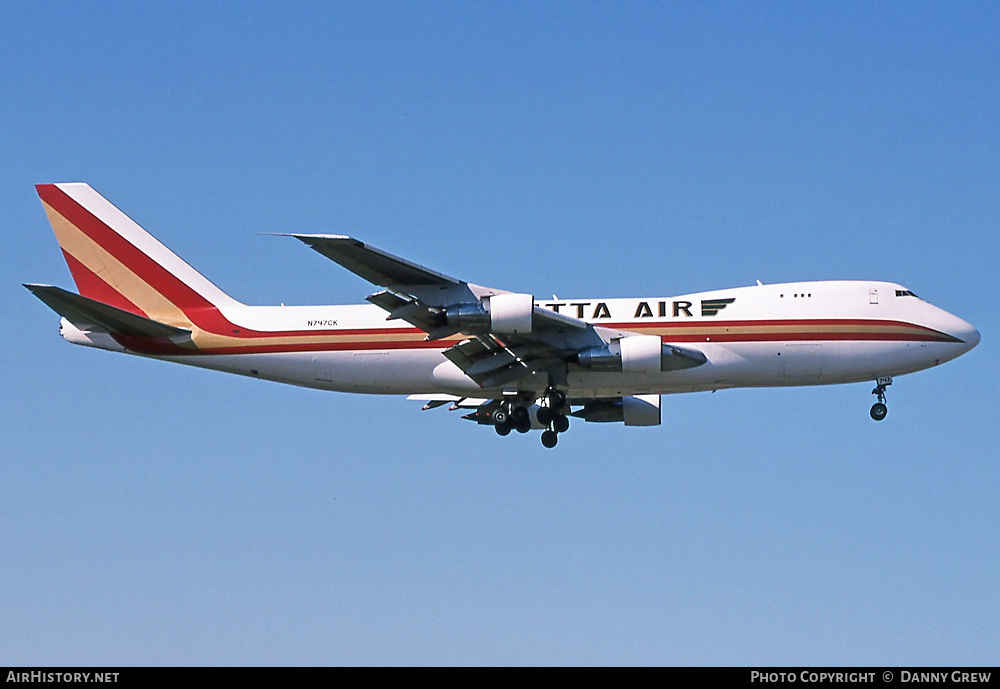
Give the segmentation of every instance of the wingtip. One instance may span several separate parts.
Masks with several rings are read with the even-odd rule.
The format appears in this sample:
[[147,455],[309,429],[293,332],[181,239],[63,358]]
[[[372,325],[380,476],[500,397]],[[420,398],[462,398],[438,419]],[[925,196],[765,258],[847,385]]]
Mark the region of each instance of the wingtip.
[[364,246],[363,242],[350,236],[318,233],[316,234],[295,234],[295,236],[303,241],[307,241],[310,239],[319,239],[327,241],[339,241],[352,242]]
[[308,243],[309,240],[313,239],[330,240],[351,241],[362,245],[363,243],[352,237],[345,235],[340,235],[317,233],[299,233],[289,232],[285,233],[277,232],[258,232],[254,234],[265,236],[271,236],[292,237]]

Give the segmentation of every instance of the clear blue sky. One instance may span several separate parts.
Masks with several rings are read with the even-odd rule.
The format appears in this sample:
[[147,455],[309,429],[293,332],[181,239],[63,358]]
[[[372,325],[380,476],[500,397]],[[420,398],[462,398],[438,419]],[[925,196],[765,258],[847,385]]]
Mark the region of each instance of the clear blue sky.
[[[0,276],[8,333],[2,340],[0,508],[0,662],[12,664],[345,664],[350,663],[995,664],[1000,643],[997,265],[1000,219],[1000,6],[996,3],[7,3],[0,6]],[[663,427],[645,430],[577,423],[555,451],[544,451],[535,435],[501,438],[442,409],[429,413],[402,399],[322,393],[73,347],[57,336],[57,318],[20,286],[23,281],[73,285],[31,185],[86,180],[236,298],[252,303],[360,303],[370,287],[297,243],[256,232],[346,232],[460,278],[539,295],[662,295],[781,280],[863,278],[895,280],[979,327],[984,341],[974,352],[943,367],[896,379],[883,424],[869,421],[870,385],[689,395],[664,398]]]

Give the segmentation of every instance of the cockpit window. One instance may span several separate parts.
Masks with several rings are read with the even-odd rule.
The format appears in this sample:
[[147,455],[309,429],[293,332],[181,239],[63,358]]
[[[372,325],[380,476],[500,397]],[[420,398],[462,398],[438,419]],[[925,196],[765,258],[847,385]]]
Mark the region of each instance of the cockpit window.
[[916,294],[909,290],[895,290],[895,297],[910,297],[919,298]]

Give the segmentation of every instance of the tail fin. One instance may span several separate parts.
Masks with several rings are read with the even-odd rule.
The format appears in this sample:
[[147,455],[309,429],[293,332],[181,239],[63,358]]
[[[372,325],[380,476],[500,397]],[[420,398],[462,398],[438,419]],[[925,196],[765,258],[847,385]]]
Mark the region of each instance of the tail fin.
[[36,185],[36,189],[79,292],[83,296],[134,314],[161,322],[180,325],[191,323],[192,312],[216,309],[221,306],[238,304],[99,194],[86,183]]

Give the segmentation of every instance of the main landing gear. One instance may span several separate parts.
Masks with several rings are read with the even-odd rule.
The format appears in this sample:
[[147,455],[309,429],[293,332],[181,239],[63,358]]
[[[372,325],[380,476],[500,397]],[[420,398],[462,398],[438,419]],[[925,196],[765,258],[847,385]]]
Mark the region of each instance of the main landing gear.
[[522,406],[514,406],[506,402],[493,412],[493,422],[497,433],[502,436],[508,435],[512,430],[516,430],[520,433],[525,433],[529,431],[531,427],[531,420],[528,410]]
[[[546,427],[541,436],[541,443],[547,448],[553,448],[558,442],[558,434],[569,429],[569,420],[565,413],[566,403],[566,394],[551,386],[538,401],[538,406],[535,416],[539,424]],[[492,413],[492,419],[496,432],[502,436],[507,436],[513,429],[525,434],[532,428],[532,420],[528,408],[515,402],[505,402]]]
[[567,431],[569,427],[569,421],[563,410],[566,405],[566,395],[554,387],[550,387],[546,392],[544,398],[547,406],[540,406],[536,415],[540,423],[547,426],[541,437],[541,442],[545,448],[554,448],[558,441],[558,434]]
[[877,397],[877,402],[871,407],[870,414],[871,418],[876,421],[881,421],[886,417],[887,411],[885,391],[887,386],[891,385],[892,381],[892,377],[883,377],[877,379],[877,384],[871,393]]

